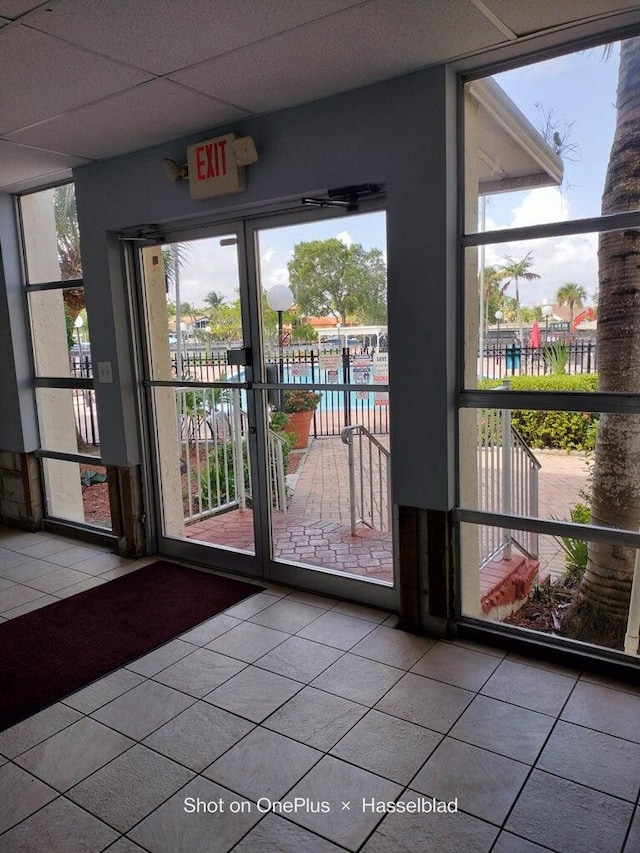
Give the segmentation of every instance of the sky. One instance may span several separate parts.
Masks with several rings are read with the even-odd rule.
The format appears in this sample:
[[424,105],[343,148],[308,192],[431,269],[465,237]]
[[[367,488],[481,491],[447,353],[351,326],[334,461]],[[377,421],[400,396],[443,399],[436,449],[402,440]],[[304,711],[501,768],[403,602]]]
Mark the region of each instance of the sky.
[[[541,188],[525,192],[495,195],[486,199],[486,230],[532,225],[600,215],[605,174],[615,127],[615,106],[619,50],[617,44],[608,55],[603,48],[594,48],[499,74],[494,78],[534,126],[540,130],[549,111],[561,134],[568,132],[567,144],[576,148],[563,157],[565,176],[562,186]],[[598,281],[597,264],[597,234],[586,234],[559,238],[494,245],[486,248],[485,261],[487,265],[504,263],[506,254],[519,261],[531,250],[533,263],[531,270],[541,276],[540,280],[519,285],[522,305],[539,305],[545,300],[552,303],[559,288],[566,282],[574,282],[584,287],[589,297],[586,304],[593,304]]]
[[[499,74],[494,78],[538,131],[548,115],[571,147],[564,158],[565,178],[561,187],[545,187],[523,192],[494,195],[486,199],[486,230],[509,228],[599,215],[604,178],[615,124],[615,102],[619,51],[617,46],[607,54],[602,48],[594,48]],[[520,297],[522,305],[535,305],[554,301],[558,289],[566,282],[575,282],[584,287],[589,296],[587,304],[592,303],[597,286],[597,234],[589,234],[517,243],[497,243],[485,249],[485,265],[504,263],[506,254],[519,261],[531,250],[533,263],[531,270],[542,277],[536,282],[521,282]],[[287,263],[298,241],[336,237],[344,241],[361,243],[365,249],[380,248],[386,256],[385,214],[378,213],[352,216],[295,226],[266,229],[259,234],[260,275],[263,287],[288,283]],[[237,299],[238,277],[235,246],[220,246],[220,238],[193,241],[190,256],[182,274],[182,300],[202,307],[206,295],[213,290],[222,294],[228,302]]]
[[[362,244],[365,249],[380,248],[386,259],[386,218],[383,211],[371,214],[353,215],[314,222],[309,224],[264,229],[258,233],[258,250],[261,284],[267,290],[275,284],[288,284],[287,264],[293,253],[294,247],[299,242],[336,237],[349,246],[353,242]],[[214,291],[222,294],[228,302],[238,298],[238,270],[236,246],[220,246],[220,236],[191,242],[191,249],[181,273],[181,302],[188,302],[196,307],[201,307],[207,294]]]

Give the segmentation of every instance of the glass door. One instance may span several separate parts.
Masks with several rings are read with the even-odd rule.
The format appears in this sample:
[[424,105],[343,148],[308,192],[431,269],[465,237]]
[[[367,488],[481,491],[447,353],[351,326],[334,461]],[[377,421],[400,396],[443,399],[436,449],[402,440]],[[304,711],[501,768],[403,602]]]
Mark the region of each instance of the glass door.
[[[391,609],[395,604],[389,437],[388,364],[384,213],[373,214],[309,221],[279,219],[249,222],[172,238],[165,245],[141,248],[142,287],[147,399],[158,544],[162,553]],[[321,300],[323,280],[330,295]]]
[[146,379],[154,473],[154,485],[159,545],[164,553],[257,575],[262,574],[261,557],[255,534],[261,484],[256,465],[256,414],[252,395],[248,312],[242,230],[239,226],[196,239],[182,239],[141,249],[143,315],[146,335]]
[[275,491],[282,497],[269,503],[263,536],[269,543],[271,577],[281,581],[391,607],[395,605],[393,526],[390,473],[386,248],[385,212],[381,211],[337,217],[333,211],[329,218],[282,218],[250,226],[247,250],[255,255],[249,271],[255,271],[261,319],[253,334],[260,339],[261,362],[255,392],[263,395],[262,409],[268,413],[269,465]]

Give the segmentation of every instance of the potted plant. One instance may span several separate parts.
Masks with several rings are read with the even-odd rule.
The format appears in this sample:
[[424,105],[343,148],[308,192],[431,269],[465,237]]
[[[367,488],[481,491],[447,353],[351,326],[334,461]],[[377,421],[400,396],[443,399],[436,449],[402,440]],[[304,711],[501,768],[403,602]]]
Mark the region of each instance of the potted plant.
[[307,447],[310,425],[315,410],[319,404],[322,396],[320,393],[302,389],[297,390],[284,390],[283,395],[283,411],[288,417],[284,430],[296,436],[294,449],[301,449]]

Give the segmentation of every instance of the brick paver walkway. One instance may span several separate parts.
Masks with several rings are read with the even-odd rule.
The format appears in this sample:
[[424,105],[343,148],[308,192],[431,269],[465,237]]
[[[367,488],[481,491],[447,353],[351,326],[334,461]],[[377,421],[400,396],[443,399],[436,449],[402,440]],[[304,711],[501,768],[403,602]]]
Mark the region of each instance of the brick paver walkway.
[[[338,437],[313,439],[295,474],[287,478],[294,492],[286,514],[274,513],[274,558],[311,565],[391,582],[393,575],[391,534],[360,528],[355,536],[351,536],[350,521],[347,448]],[[570,507],[583,500],[580,493],[588,484],[588,470],[584,454],[569,454],[559,451],[540,451],[536,454],[542,465],[539,476],[539,513],[542,518],[569,518]],[[252,511],[225,513],[189,526],[187,534],[190,538],[250,551],[254,549]],[[539,542],[541,572],[559,575],[564,569],[564,556],[560,546],[551,536],[542,536]]]
[[[313,439],[295,474],[287,479],[294,492],[286,514],[273,512],[273,536],[274,558],[297,562],[392,583],[393,565],[391,534],[373,530],[360,526],[355,536],[351,536],[347,448],[339,437]],[[230,512],[201,521],[188,527],[187,534],[190,538],[250,551],[254,550],[252,510]]]
[[[577,504],[586,502],[580,493],[589,487],[589,470],[585,453],[569,453],[562,451],[548,450],[534,452],[542,465],[539,475],[539,514],[541,518],[555,518],[561,520],[570,520],[570,509]],[[543,576],[548,573],[555,577],[561,574],[565,570],[564,553],[559,543],[552,536],[541,536],[539,540],[539,552],[540,572]]]

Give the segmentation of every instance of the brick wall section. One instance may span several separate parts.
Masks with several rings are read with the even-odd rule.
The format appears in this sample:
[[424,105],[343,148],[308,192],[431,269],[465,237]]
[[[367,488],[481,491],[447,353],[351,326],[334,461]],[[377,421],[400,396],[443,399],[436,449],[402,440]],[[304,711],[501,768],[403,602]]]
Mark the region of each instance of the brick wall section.
[[30,530],[36,530],[40,528],[43,515],[43,506],[39,464],[33,455],[6,451],[0,451],[0,522]]
[[492,561],[485,565],[481,572],[481,603],[483,613],[491,618],[500,620],[511,613],[519,609],[527,600],[534,581],[538,573],[539,565],[538,561],[530,559],[518,554],[511,559],[503,559]]

